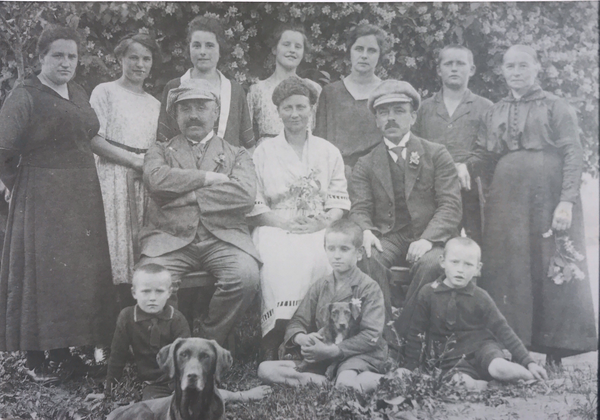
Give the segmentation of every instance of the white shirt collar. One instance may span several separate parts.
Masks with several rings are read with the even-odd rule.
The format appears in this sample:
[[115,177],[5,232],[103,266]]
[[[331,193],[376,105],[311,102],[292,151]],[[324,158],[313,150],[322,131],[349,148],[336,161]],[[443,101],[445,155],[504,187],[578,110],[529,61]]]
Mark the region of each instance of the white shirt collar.
[[[391,149],[395,147],[400,146],[406,147],[410,137],[410,131],[408,131],[404,136],[399,143],[400,144],[396,144],[392,142],[388,139],[384,137],[384,142],[387,148],[390,155],[395,162],[397,162],[398,158],[398,157],[394,151],[390,150]],[[406,158],[406,148],[402,150],[402,156],[405,160]]]
[[196,141],[189,139],[187,139],[189,142],[195,145],[199,143],[202,144],[204,144],[208,142],[214,135],[214,131],[212,129],[207,135],[207,136],[200,141]]

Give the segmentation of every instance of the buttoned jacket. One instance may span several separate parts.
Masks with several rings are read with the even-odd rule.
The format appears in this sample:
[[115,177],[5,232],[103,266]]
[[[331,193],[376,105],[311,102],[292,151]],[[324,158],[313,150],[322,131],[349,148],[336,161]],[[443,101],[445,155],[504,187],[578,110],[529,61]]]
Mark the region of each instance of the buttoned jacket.
[[[462,216],[462,206],[459,183],[456,168],[451,156],[444,146],[427,141],[411,134],[406,149],[404,184],[405,196],[415,239],[426,239],[434,243],[442,243],[459,233],[457,228]],[[359,159],[353,170],[350,185],[350,196],[352,204],[350,217],[365,230],[369,229],[379,236],[387,234],[392,230],[395,220],[395,203],[389,152],[383,140],[370,153]]]
[[[156,257],[182,248],[190,244],[194,239],[200,222],[212,234],[217,238],[238,247],[258,260],[258,253],[251,239],[245,216],[253,207],[256,194],[256,178],[255,171],[251,158],[246,150],[231,145],[215,135],[209,140],[198,164],[188,140],[182,135],[178,135],[165,143],[157,142],[151,146],[144,159],[143,174],[144,183],[151,196],[144,226],[140,234],[141,253],[149,257]],[[206,185],[206,171],[222,173],[229,177],[228,181],[214,185]]]
[[467,89],[463,98],[451,116],[449,115],[444,103],[442,91],[437,92],[434,96],[423,101],[417,113],[417,119],[411,130],[415,135],[445,146],[453,158],[455,162],[465,162],[474,148],[481,125],[485,124],[484,114],[493,105],[491,101],[473,93]]

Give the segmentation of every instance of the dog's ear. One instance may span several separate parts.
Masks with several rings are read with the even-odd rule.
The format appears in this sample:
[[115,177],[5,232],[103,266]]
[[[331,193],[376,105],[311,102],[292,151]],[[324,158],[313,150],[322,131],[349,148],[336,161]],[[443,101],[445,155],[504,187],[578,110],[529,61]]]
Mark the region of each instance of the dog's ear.
[[217,383],[221,383],[221,376],[224,372],[230,368],[233,362],[232,356],[229,351],[223,348],[214,340],[208,340],[212,345],[216,355],[216,360],[215,379]]
[[182,338],[177,338],[173,343],[162,348],[159,352],[156,357],[157,363],[160,368],[169,375],[170,378],[174,378],[176,370],[176,362],[175,360],[176,350],[184,339]]
[[331,319],[331,313],[334,306],[334,304],[333,303],[329,303],[327,306],[327,310],[325,311],[324,312],[325,324],[329,324],[329,323]]
[[359,316],[360,318],[361,310],[361,306],[350,302],[349,306],[350,304],[351,315],[354,320],[358,320]]

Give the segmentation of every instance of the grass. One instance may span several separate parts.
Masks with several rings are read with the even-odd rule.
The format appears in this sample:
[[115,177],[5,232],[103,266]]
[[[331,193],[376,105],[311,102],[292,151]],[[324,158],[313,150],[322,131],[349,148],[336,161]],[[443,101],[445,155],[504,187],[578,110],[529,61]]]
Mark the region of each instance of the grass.
[[[597,372],[588,365],[561,369],[549,368],[550,381],[543,383],[523,383],[507,385],[497,384],[480,393],[469,393],[464,388],[451,385],[441,377],[441,372],[433,370],[429,375],[414,371],[405,381],[390,374],[383,378],[377,392],[366,395],[350,390],[339,390],[329,386],[324,387],[310,386],[297,389],[286,386],[275,386],[271,395],[261,402],[229,403],[226,409],[228,419],[251,420],[275,419],[280,420],[318,420],[346,419],[351,420],[406,419],[475,418],[470,407],[480,404],[486,407],[494,407],[506,419],[521,419],[515,400],[530,400],[547,396],[557,399],[565,399],[563,412],[548,412],[546,419],[561,418],[592,420],[597,416]],[[102,378],[86,377],[75,377],[59,384],[45,386],[34,383],[26,374],[24,358],[20,353],[0,353],[0,418],[44,419],[53,420],[100,420],[119,405],[139,400],[141,387],[132,368],[128,366],[112,400],[84,402],[86,394],[102,391]],[[236,331],[236,361],[224,377],[223,387],[233,391],[248,389],[261,383],[256,376],[258,350],[260,339],[258,310],[252,307],[243,321]],[[88,364],[93,364],[89,352],[82,354]],[[395,367],[395,362],[390,360],[390,367]]]

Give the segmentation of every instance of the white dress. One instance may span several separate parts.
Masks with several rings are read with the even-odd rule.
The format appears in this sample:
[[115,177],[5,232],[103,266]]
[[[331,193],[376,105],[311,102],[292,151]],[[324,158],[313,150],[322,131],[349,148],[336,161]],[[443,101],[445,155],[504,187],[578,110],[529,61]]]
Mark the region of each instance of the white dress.
[[[250,86],[247,99],[251,119],[258,127],[258,144],[265,138],[272,137],[282,132],[284,128],[276,107],[272,100],[272,95],[277,83],[270,78],[268,78]],[[314,87],[320,95],[322,89],[320,85],[309,79],[302,79],[307,83]],[[313,128],[316,115],[316,106],[315,104],[309,123],[309,127]]]
[[[276,137],[265,139],[256,149],[253,156],[257,177],[257,196],[255,206],[248,216],[254,216],[271,211],[288,220],[300,215],[317,215],[335,207],[349,211],[350,207],[342,157],[338,149],[326,140],[309,134],[301,160],[287,141],[283,133]],[[260,272],[262,303],[261,325],[263,337],[273,328],[277,319],[290,319],[312,283],[332,272],[324,250],[324,230],[309,234],[293,234],[279,228],[262,226],[253,231],[253,240],[259,252],[263,265]]]
[[[90,104],[96,113],[100,123],[99,136],[135,149],[147,149],[155,142],[160,106],[160,102],[148,93],[139,94],[121,87],[116,81],[99,84],[91,93]],[[95,155],[97,169],[103,198],[113,279],[114,284],[131,283],[134,261],[131,225],[126,176],[128,168],[110,161],[102,157]],[[138,204],[138,220],[141,227],[143,219],[144,199],[144,188],[141,182],[136,181],[136,200]],[[143,154],[124,151],[138,158],[143,158]]]

